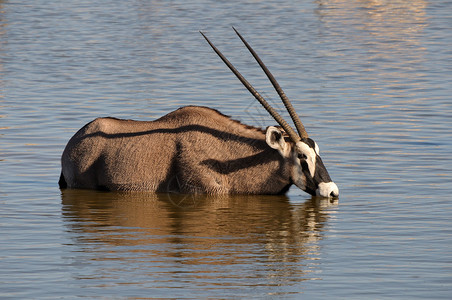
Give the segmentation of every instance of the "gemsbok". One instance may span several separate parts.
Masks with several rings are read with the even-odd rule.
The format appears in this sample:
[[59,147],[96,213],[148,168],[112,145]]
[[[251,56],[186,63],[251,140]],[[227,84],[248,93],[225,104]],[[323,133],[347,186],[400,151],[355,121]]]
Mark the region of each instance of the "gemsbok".
[[325,197],[337,197],[339,193],[338,187],[331,179],[319,155],[319,147],[309,136],[289,100],[273,76],[255,52],[235,28],[236,33],[254,57],[273,85],[289,113],[296,127],[298,134],[235,68],[204,34],[200,32],[212,48],[251,93],[257,99],[281,127],[269,126],[265,131],[259,128],[243,124],[208,107],[190,106],[180,108],[154,121],[141,121],[118,119],[109,117],[96,119],[84,126],[71,138],[66,146],[61,158],[62,170],[59,182],[60,188],[96,189],[114,191],[136,191],[219,194],[285,194],[293,184],[311,195]]

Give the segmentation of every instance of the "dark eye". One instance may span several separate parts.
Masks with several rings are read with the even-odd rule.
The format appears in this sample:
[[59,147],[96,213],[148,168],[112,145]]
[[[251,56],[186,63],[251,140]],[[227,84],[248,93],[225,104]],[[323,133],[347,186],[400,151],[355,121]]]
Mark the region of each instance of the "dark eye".
[[307,156],[306,155],[301,153],[302,154],[298,154],[298,159],[302,160],[306,160],[307,158]]

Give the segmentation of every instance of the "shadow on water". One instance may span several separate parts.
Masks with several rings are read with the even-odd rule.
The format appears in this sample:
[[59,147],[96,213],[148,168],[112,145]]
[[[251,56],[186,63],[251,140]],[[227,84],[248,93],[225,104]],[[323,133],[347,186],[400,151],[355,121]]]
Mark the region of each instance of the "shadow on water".
[[[320,250],[318,242],[322,237],[328,217],[326,208],[337,205],[326,200],[312,199],[293,205],[286,196],[221,196],[133,193],[117,193],[80,190],[64,190],[62,194],[62,213],[68,233],[75,249],[73,254],[98,265],[98,276],[89,275],[98,281],[110,271],[133,285],[133,273],[130,269],[148,269],[152,274],[152,282],[161,282],[160,287],[170,287],[169,281],[182,276],[187,285],[194,276],[197,283],[203,282],[207,285],[233,286],[240,285],[283,285],[313,278],[309,273],[315,269],[315,262]],[[247,283],[236,280],[244,277],[248,279]],[[85,275],[79,274],[77,278],[87,280]],[[74,257],[74,261],[80,262],[80,258]]]

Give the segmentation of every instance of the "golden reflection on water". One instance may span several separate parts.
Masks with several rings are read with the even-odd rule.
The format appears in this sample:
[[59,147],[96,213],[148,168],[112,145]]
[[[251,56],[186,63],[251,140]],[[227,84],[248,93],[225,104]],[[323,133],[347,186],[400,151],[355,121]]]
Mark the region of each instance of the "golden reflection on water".
[[[420,44],[418,40],[412,40],[413,35],[422,30],[426,25],[426,15],[427,1],[421,0],[362,0],[358,1],[338,0],[317,0],[318,6],[316,12],[322,19],[322,21],[328,22],[336,20],[340,20],[343,26],[351,26],[360,29],[374,36],[378,36],[386,38],[391,37],[397,40],[405,40],[413,42],[418,45]],[[366,37],[365,33],[362,37]]]
[[[427,1],[421,0],[408,1],[404,0],[362,0],[358,1],[336,0],[317,0],[318,7],[316,12],[323,25],[319,30],[324,31],[322,35],[327,34],[332,41],[336,36],[338,44],[334,47],[334,51],[326,50],[325,56],[333,56],[336,62],[344,60],[344,65],[357,64],[354,70],[359,72],[359,79],[365,81],[368,86],[368,95],[375,103],[375,98],[381,96],[383,100],[388,97],[411,97],[410,101],[416,101],[416,91],[427,87],[418,78],[425,76],[422,64],[426,61],[425,55],[427,51],[422,41],[423,30],[428,26],[428,20],[426,15]],[[349,75],[350,70],[345,68],[340,72],[332,75],[335,79]],[[357,47],[360,51],[351,56],[349,47]],[[407,99],[402,99],[401,103]]]
[[[88,252],[90,261],[107,261],[116,274],[125,271],[124,264],[137,264],[136,268],[149,268],[158,274],[163,269],[177,273],[179,265],[204,266],[195,272],[197,280],[225,277],[225,286],[230,278],[263,276],[272,281],[297,281],[311,279],[307,274],[311,271],[320,251],[318,241],[322,239],[328,217],[326,209],[336,205],[327,200],[312,199],[300,204],[291,204],[286,196],[192,196],[168,194],[130,193],[110,193],[80,190],[65,190],[62,194],[63,209],[62,214],[73,244],[78,249],[73,253],[75,261],[80,262],[81,253]],[[246,275],[246,269],[252,268],[257,272]],[[105,276],[106,270],[98,270]],[[238,268],[227,269],[233,265]]]

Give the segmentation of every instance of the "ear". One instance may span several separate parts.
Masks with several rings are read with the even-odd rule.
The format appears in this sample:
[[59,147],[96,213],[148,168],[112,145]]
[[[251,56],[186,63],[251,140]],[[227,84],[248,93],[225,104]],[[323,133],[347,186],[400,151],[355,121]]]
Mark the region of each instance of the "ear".
[[287,156],[288,145],[284,140],[282,132],[277,128],[273,126],[269,126],[266,131],[266,142],[270,147],[279,151],[282,156]]

